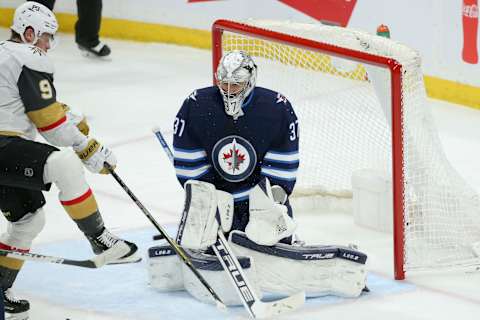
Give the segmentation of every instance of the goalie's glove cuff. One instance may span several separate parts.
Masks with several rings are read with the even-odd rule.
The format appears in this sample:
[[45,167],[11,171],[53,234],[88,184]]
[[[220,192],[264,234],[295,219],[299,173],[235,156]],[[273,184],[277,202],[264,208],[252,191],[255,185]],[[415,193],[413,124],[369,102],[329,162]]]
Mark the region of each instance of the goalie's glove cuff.
[[74,150],[87,169],[93,173],[108,174],[108,170],[104,166],[105,162],[109,163],[114,169],[116,167],[117,161],[115,156],[111,150],[99,143],[96,139],[91,138],[89,139],[85,139],[85,141],[78,145],[73,146]]

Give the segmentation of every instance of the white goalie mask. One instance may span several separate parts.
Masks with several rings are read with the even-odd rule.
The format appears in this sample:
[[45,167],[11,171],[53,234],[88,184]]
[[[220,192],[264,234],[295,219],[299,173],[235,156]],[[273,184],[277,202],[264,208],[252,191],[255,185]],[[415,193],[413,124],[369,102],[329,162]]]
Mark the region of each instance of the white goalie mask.
[[35,37],[32,43],[34,46],[38,40],[44,33],[50,35],[50,47],[53,48],[56,44],[55,35],[58,29],[58,24],[55,16],[52,11],[45,6],[37,2],[29,1],[19,6],[14,13],[13,25],[11,27],[12,30],[19,34],[23,42],[27,43],[24,37],[25,30],[30,27],[34,30]]
[[255,86],[257,71],[257,67],[251,57],[245,51],[232,51],[223,56],[217,68],[216,77],[217,83],[223,98],[226,113],[236,119],[243,114],[241,111],[242,106],[245,99],[251,92]]

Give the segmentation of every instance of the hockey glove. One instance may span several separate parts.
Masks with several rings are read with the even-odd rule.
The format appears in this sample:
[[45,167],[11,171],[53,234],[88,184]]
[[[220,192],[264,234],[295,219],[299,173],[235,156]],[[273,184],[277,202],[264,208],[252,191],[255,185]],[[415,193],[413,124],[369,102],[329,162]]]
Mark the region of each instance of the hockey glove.
[[86,140],[79,145],[73,146],[74,151],[75,151],[88,170],[94,173],[107,174],[109,173],[107,169],[104,168],[104,162],[109,163],[114,169],[117,163],[116,158],[110,149],[100,144],[97,140],[91,138]]

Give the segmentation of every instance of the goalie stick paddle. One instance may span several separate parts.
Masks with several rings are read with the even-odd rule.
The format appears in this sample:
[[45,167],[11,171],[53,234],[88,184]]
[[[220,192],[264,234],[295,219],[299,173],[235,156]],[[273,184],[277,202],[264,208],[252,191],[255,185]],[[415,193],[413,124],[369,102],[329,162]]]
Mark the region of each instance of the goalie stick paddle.
[[114,178],[122,188],[136,204],[148,219],[155,227],[160,233],[167,241],[176,253],[180,258],[194,274],[211,295],[214,299],[216,304],[218,308],[226,309],[226,306],[220,298],[213,289],[195,267],[193,263],[182,247],[175,242],[168,234],[158,222],[157,222],[146,208],[133,193],[118,175],[114,170],[112,166],[105,161],[104,166]]
[[262,319],[274,317],[296,309],[304,304],[305,300],[305,292],[302,291],[288,297],[270,302],[264,302],[260,300],[252,288],[242,269],[238,260],[230,248],[226,239],[221,230],[218,230],[218,238],[216,242],[212,247],[219,260],[223,267],[227,272],[231,281],[237,292],[241,298],[244,305],[250,315],[254,318]]
[[13,258],[18,260],[29,261],[43,262],[68,265],[86,268],[99,268],[127,254],[129,249],[125,246],[126,247],[119,246],[115,247],[115,246],[111,249],[106,251],[98,255],[91,259],[85,260],[73,260],[64,258],[26,252],[22,252],[7,250],[0,249],[0,256],[4,256],[9,258]]
[[[231,281],[249,314],[254,318],[266,318],[282,314],[286,312],[291,311],[303,305],[305,301],[305,292],[302,291],[291,296],[270,302],[264,302],[260,300],[252,288],[242,269],[238,260],[230,248],[226,239],[221,230],[219,230],[217,241],[212,247],[222,266],[228,275]],[[173,164],[174,157],[166,141],[158,128],[152,130],[162,146],[163,149],[172,163]]]

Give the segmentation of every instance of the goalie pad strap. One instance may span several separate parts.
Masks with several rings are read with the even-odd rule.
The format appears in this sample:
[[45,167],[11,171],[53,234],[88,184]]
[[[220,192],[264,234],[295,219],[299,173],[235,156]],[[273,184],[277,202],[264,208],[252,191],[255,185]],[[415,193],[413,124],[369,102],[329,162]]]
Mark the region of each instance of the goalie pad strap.
[[[196,251],[186,249],[187,254],[191,260],[194,267],[200,270],[217,271],[223,271],[223,267],[216,256],[206,254]],[[169,244],[151,247],[150,247],[148,251],[149,258],[165,257],[170,256],[175,256],[176,254]],[[251,262],[250,258],[243,256],[237,258],[239,261],[242,268],[246,269],[251,267]]]

